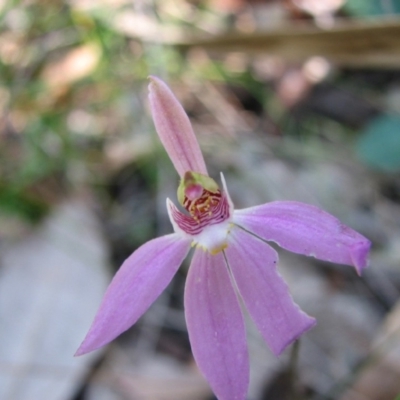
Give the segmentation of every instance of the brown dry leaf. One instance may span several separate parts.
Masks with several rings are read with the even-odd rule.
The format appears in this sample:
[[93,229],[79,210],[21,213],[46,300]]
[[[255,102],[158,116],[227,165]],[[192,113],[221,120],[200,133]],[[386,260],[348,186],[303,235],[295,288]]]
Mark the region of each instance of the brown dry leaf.
[[68,86],[74,82],[91,74],[98,64],[100,57],[100,49],[96,46],[92,44],[87,44],[71,50],[61,59],[48,64],[43,71],[42,76],[45,82],[49,85],[51,89],[56,90]]
[[209,398],[212,394],[208,384],[195,365],[189,366],[180,363],[174,358],[150,351],[144,357],[136,356],[129,356],[129,349],[123,349],[113,346],[101,368],[93,376],[87,390],[87,400],[117,400],[121,399],[132,400],[203,400]]
[[14,65],[20,62],[23,56],[24,51],[23,50],[24,46],[22,38],[16,34],[12,32],[5,32],[0,35],[0,58],[2,62],[7,65]]
[[388,315],[376,340],[372,352],[371,362],[365,367],[351,389],[348,390],[340,400],[393,400],[400,392],[400,300]]
[[184,32],[178,27],[170,25],[162,25],[153,19],[153,18],[130,11],[122,11],[114,18],[113,25],[114,29],[118,32],[120,32],[130,37],[139,38],[143,40],[156,41],[156,42],[160,41],[169,43],[179,41],[184,38]]

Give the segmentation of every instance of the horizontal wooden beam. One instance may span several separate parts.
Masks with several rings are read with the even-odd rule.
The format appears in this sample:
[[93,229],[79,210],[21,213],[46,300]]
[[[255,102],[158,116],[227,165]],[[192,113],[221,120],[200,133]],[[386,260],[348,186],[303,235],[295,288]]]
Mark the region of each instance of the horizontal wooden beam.
[[300,62],[314,56],[323,56],[334,63],[345,66],[388,68],[400,68],[400,18],[383,18],[356,20],[342,20],[338,22],[330,29],[321,29],[310,23],[305,24],[295,23],[274,30],[256,31],[252,33],[230,32],[211,37],[203,38],[194,37],[179,41],[175,41],[175,45],[185,49],[199,47],[211,53],[244,52],[250,54],[267,54],[280,56],[289,61]]

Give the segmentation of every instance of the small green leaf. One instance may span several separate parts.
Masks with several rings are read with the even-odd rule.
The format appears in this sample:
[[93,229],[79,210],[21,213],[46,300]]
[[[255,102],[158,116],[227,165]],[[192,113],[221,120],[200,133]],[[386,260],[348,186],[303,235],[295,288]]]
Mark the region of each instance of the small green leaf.
[[48,211],[48,205],[44,202],[39,201],[23,191],[8,187],[0,183],[0,211],[6,215],[13,215],[34,223],[39,221]]
[[349,14],[361,17],[382,15],[389,14],[396,14],[400,12],[400,0],[392,0],[388,2],[379,0],[372,0],[368,1],[362,0],[347,0],[346,5],[345,3],[344,8]]
[[357,152],[359,156],[365,163],[374,168],[389,172],[400,171],[400,117],[396,115],[383,115],[376,118],[369,124],[365,127],[357,144]]

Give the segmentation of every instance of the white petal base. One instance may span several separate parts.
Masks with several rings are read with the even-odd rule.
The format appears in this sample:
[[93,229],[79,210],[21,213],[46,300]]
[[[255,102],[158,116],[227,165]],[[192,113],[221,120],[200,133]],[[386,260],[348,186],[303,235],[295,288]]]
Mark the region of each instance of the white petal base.
[[200,247],[204,250],[209,252],[212,254],[216,254],[221,251],[225,249],[228,245],[227,241],[228,237],[229,231],[232,225],[229,219],[222,222],[222,223],[209,226],[204,229],[200,234],[193,236],[193,241],[192,246]]

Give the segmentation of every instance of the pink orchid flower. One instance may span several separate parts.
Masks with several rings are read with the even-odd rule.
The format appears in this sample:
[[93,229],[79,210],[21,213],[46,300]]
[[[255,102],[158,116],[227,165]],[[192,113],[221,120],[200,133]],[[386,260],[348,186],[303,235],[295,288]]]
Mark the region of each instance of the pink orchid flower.
[[249,362],[244,322],[239,299],[240,298],[272,352],[277,356],[301,335],[315,325],[315,319],[303,312],[294,302],[285,283],[277,271],[278,254],[265,242],[273,241],[290,251],[337,263],[353,265],[359,274],[367,264],[370,242],[366,238],[343,224],[336,218],[314,206],[292,201],[278,201],[235,211],[221,174],[222,188],[208,175],[202,154],[188,118],[181,105],[164,82],[155,77],[150,77],[150,105],[157,132],[181,179],[178,191],[178,200],[186,212],[182,212],[167,198],[167,208],[175,233],[154,239],[141,246],[124,262],[109,286],[91,328],[76,354],[80,355],[100,348],[134,325],[171,281],[191,247],[195,248],[187,278],[184,297],[186,321],[193,354],[198,365],[219,400],[245,400],[249,381]]

